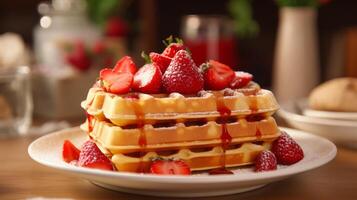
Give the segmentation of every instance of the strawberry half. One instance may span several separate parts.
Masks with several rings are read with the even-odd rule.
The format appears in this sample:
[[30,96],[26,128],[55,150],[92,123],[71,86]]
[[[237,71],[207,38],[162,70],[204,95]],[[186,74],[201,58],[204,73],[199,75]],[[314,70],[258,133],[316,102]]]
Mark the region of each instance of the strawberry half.
[[272,152],[268,150],[263,150],[265,151],[260,152],[256,158],[255,161],[255,170],[256,172],[265,171],[276,170],[277,168],[277,160],[275,156]]
[[205,85],[208,89],[215,90],[220,90],[229,87],[230,83],[231,83],[235,76],[235,74],[233,70],[228,66],[219,62],[214,60],[210,60],[208,63],[201,65],[201,70],[203,71],[204,75]]
[[159,93],[161,88],[161,84],[162,76],[160,68],[155,64],[153,63],[151,64],[147,64],[142,67],[138,70],[134,76],[133,83],[133,89],[140,92],[147,93]]
[[63,144],[62,155],[63,160],[68,163],[79,159],[80,150],[73,145],[69,140],[65,140]]
[[191,173],[190,167],[183,161],[181,160],[167,160],[159,159],[154,161],[153,161],[150,168],[151,173],[161,175],[190,175]]
[[125,56],[118,61],[117,62],[113,69],[113,72],[119,73],[120,72],[127,72],[132,74],[133,76],[136,73],[137,69],[137,68],[133,60],[130,56]]
[[149,55],[152,62],[153,63],[154,63],[158,66],[159,66],[160,69],[162,73],[164,73],[172,60],[171,58],[164,55],[159,54],[154,52],[151,52]]
[[271,151],[275,154],[276,157],[279,164],[288,165],[294,164],[302,159],[303,159],[304,155],[302,148],[285,132],[281,132],[283,133],[273,142]]
[[83,144],[79,157],[78,165],[84,167],[100,169],[107,170],[113,170],[113,166],[110,160],[104,155],[93,141],[89,140]]
[[133,76],[131,73],[127,72],[121,72],[117,73],[108,68],[107,68],[100,70],[100,79],[102,82],[102,87],[108,92],[116,94],[121,94],[126,93],[130,91],[133,80]]
[[195,94],[203,89],[203,78],[196,65],[187,51],[181,50],[176,53],[170,64],[163,75],[162,81],[164,89],[169,93],[176,92],[183,94]]
[[243,87],[247,85],[248,85],[248,84],[253,78],[253,77],[250,73],[239,71],[237,72],[235,72],[235,76],[231,83],[230,82],[230,87],[234,89],[242,88]]

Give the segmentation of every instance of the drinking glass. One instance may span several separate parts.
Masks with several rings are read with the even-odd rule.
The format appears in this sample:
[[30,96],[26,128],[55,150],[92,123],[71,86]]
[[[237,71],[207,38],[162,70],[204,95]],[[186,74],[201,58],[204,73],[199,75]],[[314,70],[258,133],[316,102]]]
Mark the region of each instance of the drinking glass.
[[227,17],[223,16],[215,15],[187,15],[182,18],[181,31],[181,36],[188,47],[192,53],[192,57],[196,64],[199,65],[209,59],[213,59],[219,61],[232,67],[236,67],[237,65],[237,41],[235,37],[233,21]]
[[30,71],[29,67],[25,66],[19,66],[21,67],[12,68],[0,69],[0,137],[4,137],[27,134],[26,133],[32,121],[32,111],[33,107],[32,100],[30,80]]

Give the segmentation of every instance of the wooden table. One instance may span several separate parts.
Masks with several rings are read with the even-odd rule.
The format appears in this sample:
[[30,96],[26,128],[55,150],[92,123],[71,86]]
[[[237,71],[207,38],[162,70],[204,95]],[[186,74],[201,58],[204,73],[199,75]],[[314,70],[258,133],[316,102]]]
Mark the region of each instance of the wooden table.
[[[28,199],[42,197],[47,198],[86,199],[157,199],[159,198],[127,194],[112,191],[98,187],[85,180],[75,178],[52,169],[40,165],[31,160],[27,153],[27,147],[34,138],[14,138],[10,139],[0,139],[0,200],[17,199]],[[337,158],[328,164],[320,168],[286,179],[282,181],[270,184],[260,189],[253,191],[235,195],[205,198],[200,199],[242,199],[246,200],[255,199],[287,199],[291,200],[296,199],[335,199],[339,199],[343,200],[352,199],[357,199],[357,150],[355,150],[339,147]]]

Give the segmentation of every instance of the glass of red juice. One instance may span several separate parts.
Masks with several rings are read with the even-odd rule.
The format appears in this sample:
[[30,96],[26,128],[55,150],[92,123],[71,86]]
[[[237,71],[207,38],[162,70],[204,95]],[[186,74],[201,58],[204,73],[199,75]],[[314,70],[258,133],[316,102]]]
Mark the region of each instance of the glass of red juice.
[[181,27],[181,36],[183,39],[186,46],[190,49],[193,58],[197,65],[199,65],[205,62],[210,59],[216,60],[223,63],[228,65],[235,69],[238,63],[237,41],[234,32],[234,28],[232,20],[227,17],[223,16],[209,15],[188,15],[183,17]]

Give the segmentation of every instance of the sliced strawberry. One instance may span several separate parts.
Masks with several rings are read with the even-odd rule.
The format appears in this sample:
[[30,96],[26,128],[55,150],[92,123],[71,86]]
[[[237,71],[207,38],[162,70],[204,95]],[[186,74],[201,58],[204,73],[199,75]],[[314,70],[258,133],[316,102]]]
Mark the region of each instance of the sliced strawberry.
[[62,157],[65,162],[69,163],[71,162],[79,159],[80,151],[80,150],[73,145],[69,140],[65,140],[63,146],[62,153]]
[[216,90],[220,90],[229,87],[229,85],[233,79],[234,79],[235,75],[234,71],[228,66],[219,62],[214,60],[211,60],[206,64],[201,65],[201,70],[203,71],[204,75],[205,85],[207,89]]
[[158,66],[159,66],[160,69],[162,73],[164,73],[169,65],[172,59],[169,57],[153,52],[152,51],[149,55],[152,62],[153,63],[154,63]]
[[89,140],[82,145],[82,149],[79,156],[78,165],[84,167],[100,169],[107,170],[113,170],[113,166],[110,160],[104,155],[93,141]]
[[159,93],[161,88],[161,84],[162,76],[160,68],[155,64],[153,63],[151,64],[147,64],[140,68],[134,76],[133,85],[133,89],[140,92],[147,93]]
[[255,165],[255,170],[256,172],[265,171],[276,170],[277,168],[277,160],[275,156],[272,152],[268,150],[265,150],[258,154],[257,158],[256,156]]
[[242,88],[243,87],[247,85],[248,85],[248,84],[253,78],[253,77],[250,73],[239,71],[237,72],[235,72],[235,76],[231,83],[230,82],[230,87],[234,89]]
[[166,160],[160,159],[152,162],[150,169],[151,173],[155,174],[164,175],[190,175],[191,173],[190,167],[183,161],[181,160]]
[[102,82],[102,87],[108,92],[116,94],[121,94],[126,93],[130,91],[133,79],[133,75],[131,73],[125,72],[116,73],[111,70],[112,69],[107,68],[100,70],[100,79]]
[[132,74],[133,76],[136,73],[137,69],[137,68],[133,60],[130,56],[125,56],[118,61],[117,62],[113,69],[113,72],[128,72]]
[[282,132],[281,136],[277,137],[279,138],[273,142],[272,147],[272,151],[275,155],[279,164],[288,165],[294,164],[295,163],[299,161],[304,158],[304,153],[302,149],[286,132]]
[[162,81],[164,89],[169,93],[176,92],[183,94],[195,94],[203,89],[203,78],[196,65],[187,51],[181,49],[175,56],[172,60],[170,64],[163,75]]

